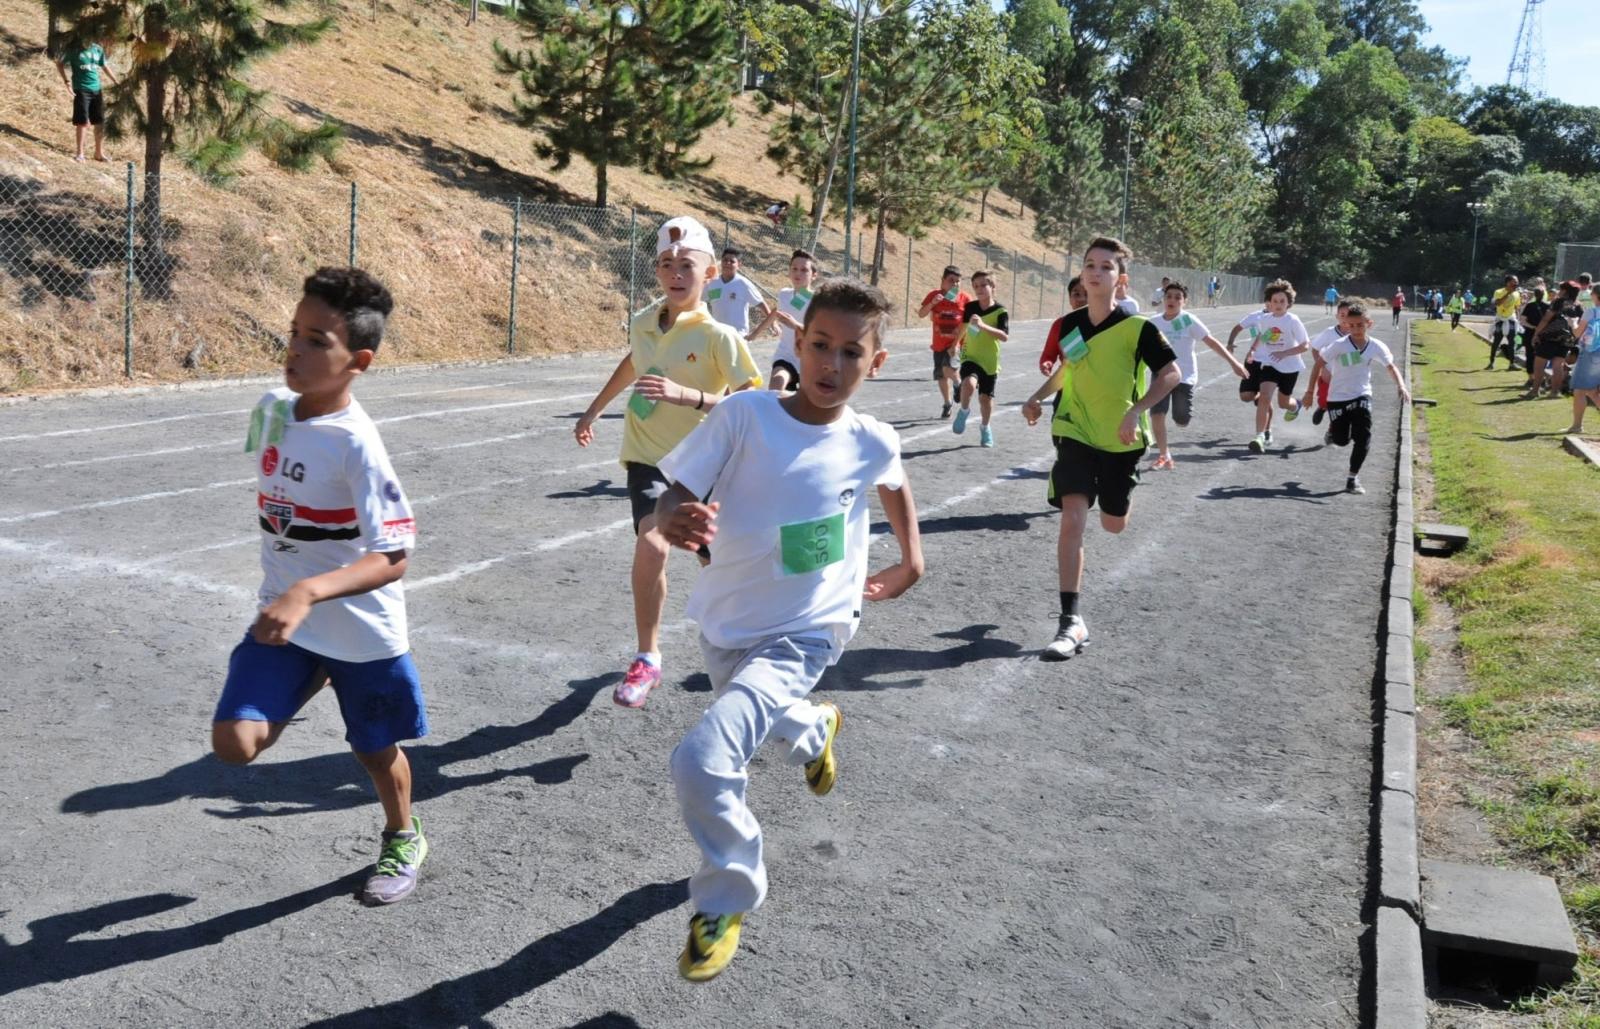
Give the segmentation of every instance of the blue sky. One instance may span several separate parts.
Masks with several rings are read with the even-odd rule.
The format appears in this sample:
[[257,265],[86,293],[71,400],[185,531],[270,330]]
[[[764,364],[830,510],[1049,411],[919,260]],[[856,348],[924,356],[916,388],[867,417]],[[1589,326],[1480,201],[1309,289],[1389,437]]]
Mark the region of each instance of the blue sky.
[[[1418,8],[1431,27],[1427,41],[1469,61],[1466,71],[1472,85],[1487,85],[1505,82],[1523,6],[1523,0],[1419,0]],[[1575,0],[1546,0],[1540,7],[1545,58],[1545,94],[1576,104],[1600,106],[1600,21],[1595,18],[1592,4]]]

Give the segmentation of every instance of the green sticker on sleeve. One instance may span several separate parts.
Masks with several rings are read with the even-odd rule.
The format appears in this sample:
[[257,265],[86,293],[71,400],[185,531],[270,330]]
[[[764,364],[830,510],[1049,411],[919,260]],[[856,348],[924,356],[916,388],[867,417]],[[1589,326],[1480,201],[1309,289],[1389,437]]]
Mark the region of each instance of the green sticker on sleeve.
[[1079,329],[1074,328],[1062,343],[1061,348],[1064,358],[1070,363],[1076,363],[1084,358],[1088,352],[1088,346]]
[[265,417],[265,409],[259,405],[252,410],[252,413],[245,448],[245,453],[253,453],[259,448],[263,432]]
[[844,512],[840,512],[821,519],[787,524],[780,527],[781,560],[783,575],[807,574],[843,560],[845,532]]

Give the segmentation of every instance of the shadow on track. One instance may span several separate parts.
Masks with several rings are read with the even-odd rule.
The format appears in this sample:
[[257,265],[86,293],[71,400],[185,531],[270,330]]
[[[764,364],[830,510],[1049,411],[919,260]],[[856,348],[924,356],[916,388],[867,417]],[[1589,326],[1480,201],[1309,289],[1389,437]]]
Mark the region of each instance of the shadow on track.
[[[90,814],[166,804],[189,798],[231,800],[238,806],[230,810],[208,809],[208,813],[223,818],[244,818],[347,809],[372,804],[375,799],[360,765],[346,752],[272,763],[260,763],[240,768],[227,766],[208,755],[150,779],[92,787],[65,798],[60,809],[66,813]],[[459,739],[436,744],[412,744],[404,747],[413,771],[413,801],[421,803],[455,791],[521,777],[543,786],[570,781],[575,767],[588,759],[588,754],[568,755],[510,769],[499,769],[463,776],[449,776],[440,770],[451,764],[485,758],[552,735],[581,717],[600,690],[614,680],[614,675],[605,674],[569,682],[570,692],[533,719],[517,725],[483,727]]]
[[[487,1014],[588,963],[611,947],[632,929],[688,900],[687,878],[671,882],[652,883],[632,890],[595,915],[540,938],[503,963],[430,986],[408,998],[307,1024],[322,1029],[366,1029],[371,1026],[484,1025]],[[636,1025],[632,1020],[613,1012],[580,1024],[584,1026],[626,1027]]]
[[181,952],[215,945],[232,935],[260,927],[339,896],[355,897],[371,871],[365,867],[322,885],[261,904],[169,929],[145,930],[103,938],[74,939],[125,922],[165,913],[192,903],[194,898],[164,892],[105,903],[79,911],[48,916],[29,923],[31,938],[27,943],[13,946],[0,937],[0,996],[42,984],[61,982],[145,961],[157,960]]
[[1203,500],[1274,499],[1287,499],[1321,504],[1326,498],[1344,495],[1344,489],[1335,489],[1319,492],[1308,491],[1299,481],[1287,481],[1280,487],[1217,486],[1197,498]]
[[625,485],[621,486],[615,485],[610,479],[600,479],[592,486],[571,490],[550,493],[546,495],[548,499],[573,499],[610,497],[617,498],[627,498],[628,492]]
[[[885,681],[881,677],[902,675],[909,672],[937,672],[963,667],[979,661],[1005,659],[1019,656],[1024,651],[1017,643],[988,636],[999,627],[992,624],[975,624],[964,628],[934,634],[935,638],[960,641],[959,645],[938,650],[872,647],[845,650],[834,670],[825,673],[813,692],[862,692],[919,688],[925,683],[922,677]],[[684,678],[680,688],[690,692],[710,692],[710,679],[702,672]]]

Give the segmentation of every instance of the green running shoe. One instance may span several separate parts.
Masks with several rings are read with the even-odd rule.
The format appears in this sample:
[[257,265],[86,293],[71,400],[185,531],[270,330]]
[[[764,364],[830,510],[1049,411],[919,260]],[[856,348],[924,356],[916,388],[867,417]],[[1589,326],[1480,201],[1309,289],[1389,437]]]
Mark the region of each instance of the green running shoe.
[[411,831],[385,831],[382,835],[382,849],[373,873],[368,879],[363,890],[362,901],[369,906],[394,904],[407,896],[415,889],[421,865],[429,852],[419,817],[413,815]]

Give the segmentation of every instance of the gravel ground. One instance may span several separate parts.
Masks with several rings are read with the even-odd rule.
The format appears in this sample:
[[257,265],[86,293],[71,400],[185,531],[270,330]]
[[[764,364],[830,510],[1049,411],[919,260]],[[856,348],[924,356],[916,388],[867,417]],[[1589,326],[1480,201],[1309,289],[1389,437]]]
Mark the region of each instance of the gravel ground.
[[[1345,460],[1306,419],[1277,427],[1277,449],[1248,454],[1249,417],[1220,361],[1204,353],[1194,424],[1175,433],[1176,472],[1147,473],[1124,536],[1090,530],[1084,608],[1095,644],[1066,665],[1037,661],[1056,623],[1055,516],[1044,502],[1049,433],[1018,418],[1046,323],[1019,326],[1003,369],[993,451],[939,422],[923,333],[897,333],[884,380],[867,384],[858,407],[896,422],[921,513],[929,575],[904,599],[870,608],[852,647],[819,687],[847,710],[838,790],[820,800],[781,762],[756,758],[750,798],[768,833],[771,892],[733,966],[711,985],[687,985],[675,973],[695,852],[676,815],[666,756],[708,701],[693,629],[681,616],[694,562],[675,556],[665,644],[668,682],[641,712],[616,709],[607,697],[632,648],[627,515],[613,416],[588,451],[573,446],[569,429],[616,355],[370,375],[359,389],[416,504],[422,542],[407,579],[415,648],[435,732],[409,750],[432,851],[416,895],[391,910],[365,910],[352,899],[376,852],[377,804],[324,695],[255,767],[226,768],[207,756],[208,724],[229,650],[249,620],[258,573],[250,462],[239,451],[260,383],[57,399],[0,406],[0,642],[13,684],[0,695],[0,797],[10,820],[0,844],[0,1002],[11,1025],[481,1025],[1352,1026],[1360,1017],[1371,773],[1371,685],[1393,481],[1397,402],[1382,380],[1365,498],[1342,495]],[[1219,336],[1244,309],[1204,312]]]

